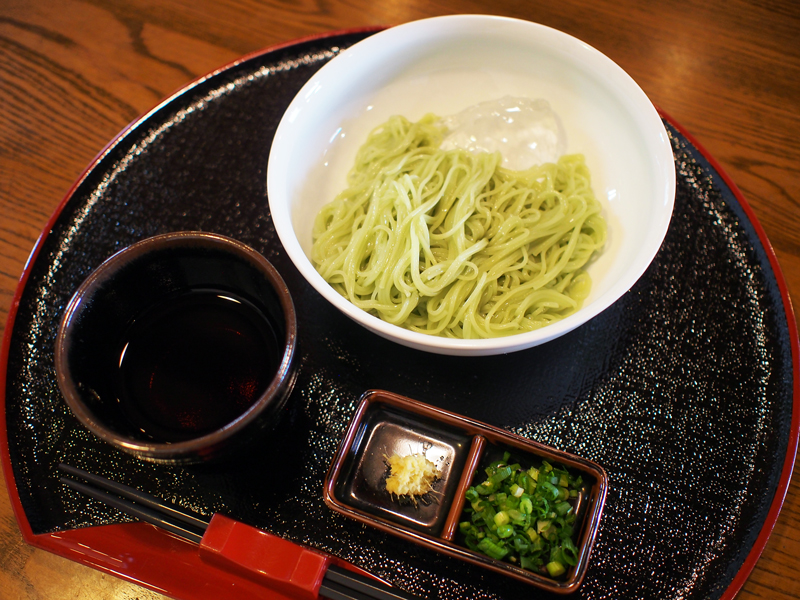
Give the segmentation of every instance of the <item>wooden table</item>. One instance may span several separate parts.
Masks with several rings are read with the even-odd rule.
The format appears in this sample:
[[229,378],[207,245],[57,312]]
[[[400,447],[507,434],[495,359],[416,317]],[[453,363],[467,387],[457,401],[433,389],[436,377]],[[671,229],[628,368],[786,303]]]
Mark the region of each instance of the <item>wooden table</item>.
[[[0,322],[6,322],[17,281],[40,231],[70,186],[100,149],[131,121],[185,83],[244,54],[310,34],[366,26],[395,24],[425,17],[456,13],[491,13],[536,21],[575,35],[605,53],[629,72],[656,104],[691,133],[714,156],[740,188],[770,238],[793,297],[800,298],[800,3],[793,0],[762,2],[738,0],[663,0],[655,3],[630,0],[562,0],[555,2],[452,0],[357,0],[289,2],[270,0],[6,0],[0,4]],[[5,486],[0,486],[0,597],[6,600],[34,598],[59,599],[161,598],[157,594],[25,545],[16,525]],[[738,598],[800,598],[800,485],[795,475],[770,541]]]

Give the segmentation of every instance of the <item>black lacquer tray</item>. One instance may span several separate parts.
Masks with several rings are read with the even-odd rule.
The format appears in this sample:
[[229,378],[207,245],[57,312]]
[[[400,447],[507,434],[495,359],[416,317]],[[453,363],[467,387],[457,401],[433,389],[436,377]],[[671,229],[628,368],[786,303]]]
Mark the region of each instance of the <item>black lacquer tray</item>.
[[[265,185],[270,140],[286,106],[305,81],[340,50],[371,33],[358,31],[310,39],[250,56],[188,86],[127,129],[96,160],[66,198],[42,236],[20,284],[5,340],[4,428],[0,428],[4,468],[22,532],[30,543],[183,598],[214,597],[214,589],[228,589],[226,598],[248,597],[254,590],[239,582],[225,588],[225,576],[197,567],[190,548],[61,487],[57,479],[57,463],[67,462],[117,479],[210,516],[215,511],[345,558],[424,598],[522,598],[538,591],[523,584],[470,566],[341,517],[324,506],[322,488],[326,472],[361,395],[371,387],[390,390],[585,457],[602,465],[610,476],[605,511],[586,580],[575,596],[588,599],[732,598],[752,568],[775,521],[790,477],[798,437],[797,333],[781,274],[761,229],[736,190],[692,142],[668,121],[678,178],[675,213],[662,249],[641,280],[613,306],[579,329],[545,345],[509,355],[470,359],[432,355],[397,346],[364,330],[341,315],[304,282],[283,251],[270,221]],[[278,430],[245,454],[218,465],[176,468],[144,464],[99,442],[72,417],[58,392],[53,365],[53,344],[62,310],[81,281],[108,256],[143,237],[190,228],[232,236],[262,252],[280,270],[297,302],[301,369]]]

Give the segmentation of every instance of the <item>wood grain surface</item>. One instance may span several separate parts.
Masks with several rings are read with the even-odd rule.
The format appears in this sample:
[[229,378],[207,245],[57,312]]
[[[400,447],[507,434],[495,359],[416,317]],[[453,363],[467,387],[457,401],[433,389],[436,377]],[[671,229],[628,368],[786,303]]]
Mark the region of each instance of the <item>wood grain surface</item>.
[[[638,82],[653,102],[691,133],[721,165],[744,194],[771,241],[793,298],[800,298],[800,5],[797,1],[689,0],[568,0],[532,2],[521,0],[124,0],[3,0],[0,4],[0,324],[6,322],[20,274],[40,232],[66,192],[88,163],[123,127],[182,85],[247,53],[312,34],[364,26],[395,24],[429,16],[459,13],[487,13],[522,18],[552,26],[584,40],[616,61]],[[19,532],[5,487],[0,485],[0,599],[157,599],[160,595],[26,545]],[[800,598],[800,486],[796,475],[788,491],[781,515],[760,560],[738,596],[741,600]]]

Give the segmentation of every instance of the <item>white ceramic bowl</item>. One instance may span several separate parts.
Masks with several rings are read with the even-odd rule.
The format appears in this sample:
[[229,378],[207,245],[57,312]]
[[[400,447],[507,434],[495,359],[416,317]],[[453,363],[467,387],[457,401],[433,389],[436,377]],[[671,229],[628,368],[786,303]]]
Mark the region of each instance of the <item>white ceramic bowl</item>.
[[[480,15],[460,15],[419,20],[382,31],[345,50],[316,73],[298,93],[279,124],[270,153],[267,178],[270,209],[279,238],[296,267],[318,292],[353,320],[381,336],[420,350],[453,355],[489,355],[516,351],[544,343],[570,331],[597,315],[626,293],[648,267],[663,241],[671,216],[675,192],[675,169],[670,141],[658,113],[639,86],[613,61],[578,39],[548,27],[520,20]],[[594,191],[603,205],[609,236],[603,253],[588,268],[593,283],[591,295],[577,313],[539,330],[507,337],[482,340],[455,340],[412,332],[383,321],[354,306],[323,280],[308,258],[313,220],[320,208],[343,189],[356,152],[372,129],[397,113],[415,121],[430,111],[445,117],[472,105],[508,95],[547,99],[565,126],[568,152],[584,154],[592,174]]]

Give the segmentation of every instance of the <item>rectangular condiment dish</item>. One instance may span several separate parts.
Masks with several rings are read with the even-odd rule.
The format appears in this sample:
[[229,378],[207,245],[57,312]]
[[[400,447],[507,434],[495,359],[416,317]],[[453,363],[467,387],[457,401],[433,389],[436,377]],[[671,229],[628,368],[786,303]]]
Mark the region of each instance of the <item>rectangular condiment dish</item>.
[[[607,476],[603,468],[591,461],[527,439],[478,421],[387,391],[371,390],[364,394],[328,472],[324,488],[324,500],[331,509],[365,524],[412,541],[434,550],[553,592],[565,594],[575,591],[583,581],[592,547],[596,538],[607,490]],[[486,480],[483,469],[506,452],[531,464],[545,460],[582,477],[584,485],[575,502],[576,517],[573,541],[578,550],[576,563],[562,577],[552,578],[472,550],[460,540],[459,527],[467,489]],[[386,478],[389,473],[387,459],[394,454],[401,456],[422,454],[437,467],[439,474],[430,492],[418,497],[398,497],[386,491]]]

